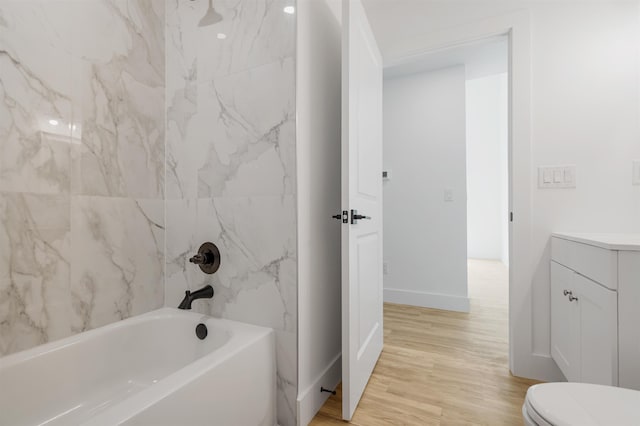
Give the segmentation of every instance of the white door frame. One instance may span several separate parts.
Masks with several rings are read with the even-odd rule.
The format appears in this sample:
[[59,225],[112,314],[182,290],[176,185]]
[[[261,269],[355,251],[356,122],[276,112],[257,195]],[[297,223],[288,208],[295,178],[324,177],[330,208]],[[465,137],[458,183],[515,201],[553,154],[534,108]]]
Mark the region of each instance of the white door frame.
[[509,209],[515,216],[509,227],[509,367],[514,375],[545,380],[557,380],[557,370],[549,354],[534,354],[533,349],[533,316],[531,289],[533,280],[534,264],[530,248],[532,227],[532,182],[533,169],[531,151],[531,72],[530,19],[528,11],[520,11],[433,32],[426,37],[413,40],[412,45],[390,58],[385,58],[385,67],[391,67],[413,62],[422,56],[495,36],[506,35],[509,41]]

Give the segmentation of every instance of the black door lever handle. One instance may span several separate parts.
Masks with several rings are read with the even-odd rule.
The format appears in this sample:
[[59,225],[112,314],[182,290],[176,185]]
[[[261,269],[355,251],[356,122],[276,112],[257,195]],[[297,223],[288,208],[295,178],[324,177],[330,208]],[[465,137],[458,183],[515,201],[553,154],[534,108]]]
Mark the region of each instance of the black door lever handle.
[[332,218],[340,220],[342,217],[342,215],[340,214],[336,214],[338,215],[333,215]]
[[351,224],[357,224],[357,220],[366,219],[371,219],[371,217],[369,216],[362,215],[358,214],[357,210],[352,209],[351,212]]

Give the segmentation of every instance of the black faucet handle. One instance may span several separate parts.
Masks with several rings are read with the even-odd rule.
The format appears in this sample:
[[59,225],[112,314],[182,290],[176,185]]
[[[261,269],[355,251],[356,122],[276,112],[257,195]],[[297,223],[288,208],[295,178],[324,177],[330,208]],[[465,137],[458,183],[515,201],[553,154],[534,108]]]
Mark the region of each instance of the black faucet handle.
[[217,271],[220,265],[220,252],[218,248],[213,243],[207,242],[200,246],[198,253],[189,259],[189,262],[199,265],[202,271],[208,274],[212,274]]
[[200,253],[195,255],[189,259],[189,262],[200,265],[201,264],[206,264],[210,262],[207,262],[207,256],[204,254],[200,254]]

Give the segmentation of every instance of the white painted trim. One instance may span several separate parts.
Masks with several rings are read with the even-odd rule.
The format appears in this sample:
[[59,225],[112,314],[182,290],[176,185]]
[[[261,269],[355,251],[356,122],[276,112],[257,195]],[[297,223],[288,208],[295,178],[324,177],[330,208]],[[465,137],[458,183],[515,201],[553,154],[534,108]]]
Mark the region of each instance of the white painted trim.
[[333,390],[337,387],[341,380],[341,356],[339,353],[332,361],[304,392],[300,393],[297,399],[297,425],[308,425],[313,418],[331,394],[326,392],[320,393],[320,387]]
[[545,382],[551,382],[566,381],[566,379],[561,372],[552,358],[549,354],[532,353],[530,360],[531,364],[530,370],[535,372],[535,377],[529,377],[531,378]]
[[[529,21],[529,11],[524,10],[517,12],[493,17],[469,23],[464,25],[452,27],[433,32],[425,36],[413,40],[413,46],[404,45],[402,50],[396,48],[394,56],[384,56],[384,68],[389,68],[413,62],[421,57],[460,46],[471,45],[475,43],[482,43],[489,39],[510,34],[514,27],[526,29],[528,39]],[[531,53],[529,47],[526,53]]]
[[529,11],[523,10],[513,13],[501,15],[434,32],[424,37],[415,39],[412,46],[405,47],[392,57],[385,57],[385,67],[391,67],[414,61],[421,56],[500,35],[507,35],[509,39],[509,165],[510,185],[509,189],[510,209],[514,215],[514,222],[510,222],[509,235],[509,363],[511,372],[516,376],[552,380],[562,380],[562,376],[554,361],[549,357],[533,353],[533,315],[531,290],[535,263],[530,250],[532,227],[532,178],[533,174],[531,138],[531,35]]
[[461,312],[469,312],[469,299],[465,297],[415,291],[400,289],[384,288],[384,302],[394,303],[415,306]]
[[[307,395],[318,375],[323,375],[326,367],[333,364],[341,352],[341,267],[340,242],[342,225],[330,216],[341,211],[340,175],[341,141],[341,30],[331,5],[341,7],[341,0],[296,0],[296,109],[297,243],[298,262],[297,315],[297,371],[296,398],[302,400],[302,407],[297,403],[296,424],[301,424],[300,416],[314,415],[319,408],[317,395]],[[327,379],[322,385],[329,388],[331,381]]]

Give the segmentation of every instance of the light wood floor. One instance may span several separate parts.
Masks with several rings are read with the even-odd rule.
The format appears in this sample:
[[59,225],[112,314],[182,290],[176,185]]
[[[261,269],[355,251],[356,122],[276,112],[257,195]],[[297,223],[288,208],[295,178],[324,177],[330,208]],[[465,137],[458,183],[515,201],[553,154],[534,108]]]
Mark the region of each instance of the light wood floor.
[[[527,388],[536,382],[512,376],[508,369],[508,309],[507,270],[500,262],[469,260],[469,295],[471,299],[471,310],[469,314],[391,304],[384,305],[384,349],[353,418],[351,423],[360,426],[395,425],[522,425],[521,408]],[[345,424],[341,419],[341,396],[338,388],[338,394],[330,398],[311,422],[312,426]]]

